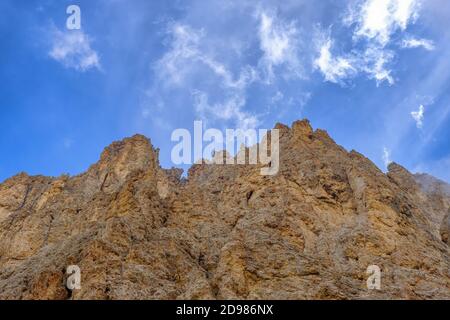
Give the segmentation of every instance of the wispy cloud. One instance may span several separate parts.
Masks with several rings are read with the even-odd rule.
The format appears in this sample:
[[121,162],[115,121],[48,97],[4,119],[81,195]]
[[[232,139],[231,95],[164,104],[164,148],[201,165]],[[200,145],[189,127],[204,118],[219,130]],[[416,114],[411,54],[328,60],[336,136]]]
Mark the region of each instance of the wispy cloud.
[[275,67],[280,66],[285,67],[289,74],[295,77],[302,77],[303,69],[299,59],[299,52],[300,44],[298,40],[299,32],[294,21],[287,22],[273,14],[268,12],[263,11],[258,13],[259,19],[259,38],[260,48],[264,54],[260,61],[267,75],[267,82],[273,80]]
[[[241,67],[236,78],[230,68],[213,56],[213,54],[203,50],[201,41],[205,38],[205,32],[201,30],[196,30],[185,24],[176,23],[169,26],[169,34],[171,38],[170,50],[156,63],[155,69],[159,78],[167,84],[191,90],[194,101],[194,109],[199,117],[204,118],[208,117],[213,120],[232,121],[238,126],[243,128],[254,127],[258,124],[257,117],[243,111],[246,104],[245,94],[249,85],[258,80],[258,74],[254,67],[247,65]],[[224,96],[212,105],[209,101],[210,97],[207,89],[196,85],[193,80],[197,75],[211,74],[217,83],[225,90]],[[216,91],[214,84],[210,83],[212,91]]]
[[385,147],[383,149],[382,159],[384,164],[386,168],[392,163],[391,157],[391,153],[390,150]]
[[363,69],[375,79],[379,83],[383,81],[393,84],[394,80],[387,65],[390,63],[394,56],[393,51],[385,48],[391,43],[392,36],[398,31],[405,31],[410,23],[415,22],[419,15],[420,4],[418,0],[365,0],[357,2],[355,7],[351,10],[344,20],[347,25],[355,25],[353,36],[355,40],[366,39],[366,48],[364,54],[364,60],[366,64]]
[[200,40],[203,35],[203,31],[194,30],[188,26],[181,24],[174,24],[169,26],[167,33],[171,38],[171,42],[169,50],[164,55],[156,64],[155,67],[157,74],[161,80],[169,84],[180,85],[189,71],[191,63],[186,63],[190,60],[199,60],[201,56],[198,47]]
[[[230,88],[242,89],[257,78],[256,70],[249,66],[244,66],[236,79],[231,71],[222,63],[201,49],[201,42],[205,36],[204,30],[197,30],[185,24],[176,23],[169,26],[168,33],[171,38],[171,46],[169,51],[157,62],[155,67],[160,78],[167,83],[177,85],[183,85],[183,80],[188,76],[199,71],[197,67],[206,68],[222,79],[222,83],[225,87]],[[196,63],[202,66],[195,66]]]
[[391,86],[395,81],[391,74],[391,71],[388,66],[391,61],[392,61],[394,54],[391,50],[385,50],[376,46],[368,46],[364,52],[361,55],[360,65],[362,70],[368,74],[370,78],[375,79],[378,85],[386,80]]
[[415,120],[417,128],[421,129],[423,127],[423,123],[424,117],[425,109],[423,105],[420,105],[418,111],[415,111],[411,112],[411,115],[414,120]]
[[356,71],[355,67],[352,66],[349,58],[341,57],[333,57],[331,51],[332,44],[332,40],[328,38],[320,47],[319,52],[319,56],[315,59],[313,64],[314,68],[320,70],[324,76],[326,81],[329,81],[335,83],[339,83],[343,80],[353,75]]
[[[304,75],[304,69],[301,63],[299,33],[295,21],[282,19],[272,11],[257,9],[251,17],[251,25],[256,35],[254,45],[258,45],[259,49],[257,58],[250,63],[246,62],[245,58],[246,52],[236,52],[232,47],[227,54],[227,49],[218,46],[213,34],[208,33],[203,29],[197,29],[186,23],[179,22],[169,23],[167,30],[168,49],[154,65],[154,70],[159,81],[158,86],[162,85],[169,90],[180,90],[192,93],[194,111],[203,118],[207,116],[218,121],[233,121],[238,127],[249,128],[259,123],[259,116],[246,111],[247,107],[247,97],[249,89],[254,86],[269,87],[281,79],[302,79]],[[279,91],[278,96],[289,100],[290,96],[284,96],[284,92]],[[207,82],[197,80],[207,78],[211,80]],[[267,104],[274,104],[271,96]]]
[[53,59],[61,63],[66,67],[75,69],[83,72],[92,69],[101,69],[99,54],[93,49],[91,47],[91,38],[81,30],[72,30],[62,31],[54,27],[51,37],[52,47],[48,54]]
[[419,48],[421,47],[429,51],[433,51],[435,48],[434,42],[430,40],[425,39],[407,38],[409,39],[404,39],[401,44],[402,48]]
[[235,122],[238,128],[245,130],[251,128],[256,128],[259,123],[257,116],[243,111],[246,101],[244,97],[240,94],[234,94],[228,97],[223,101],[218,103],[210,104],[208,94],[200,91],[193,92],[195,109],[204,119],[216,119],[227,121],[231,120]]
[[[388,46],[393,43],[392,38],[396,32],[406,30],[409,24],[415,22],[419,15],[420,4],[418,0],[356,0],[350,5],[343,19],[344,25],[352,29],[352,47],[349,52],[333,57],[330,50],[333,40],[329,39],[324,42],[318,51],[318,57],[315,61],[315,68],[322,72],[326,81],[341,83],[343,79],[351,77],[362,72],[379,84],[386,82],[391,86],[395,82],[390,65],[395,56],[394,51]],[[423,46],[430,50],[432,42],[425,40],[416,40],[412,38],[401,44],[404,46]]]
[[348,79],[353,77],[360,73],[365,74],[371,79],[375,79],[378,85],[386,80],[390,84],[395,83],[388,66],[393,57],[393,53],[389,50],[385,50],[381,49],[376,46],[370,45],[363,49],[358,50],[356,49],[347,54],[333,56],[332,49],[334,41],[322,31],[318,31],[318,36],[316,36],[316,45],[318,48],[318,53],[313,65],[314,69],[320,71],[323,75],[326,81],[342,84]]

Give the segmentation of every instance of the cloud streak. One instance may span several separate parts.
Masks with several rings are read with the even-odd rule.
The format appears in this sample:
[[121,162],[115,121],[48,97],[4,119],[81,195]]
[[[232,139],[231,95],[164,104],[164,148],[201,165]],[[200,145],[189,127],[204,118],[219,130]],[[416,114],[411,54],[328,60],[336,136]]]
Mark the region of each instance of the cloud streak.
[[386,168],[392,163],[390,150],[388,150],[385,146],[383,149],[382,159],[384,164]]
[[433,51],[435,49],[434,42],[430,40],[425,39],[407,38],[409,39],[404,39],[401,44],[402,48],[422,48],[429,51]]
[[424,128],[423,127],[424,114],[425,110],[425,109],[423,105],[420,105],[419,109],[420,110],[411,112],[411,115],[414,120],[415,120],[417,128],[420,129]]

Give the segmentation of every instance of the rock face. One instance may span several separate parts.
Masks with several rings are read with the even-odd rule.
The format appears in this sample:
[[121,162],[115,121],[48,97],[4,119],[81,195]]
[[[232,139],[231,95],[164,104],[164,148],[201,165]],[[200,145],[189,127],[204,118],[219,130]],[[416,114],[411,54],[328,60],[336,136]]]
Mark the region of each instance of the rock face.
[[[426,174],[416,174],[415,179],[428,198],[428,203],[433,207],[428,211],[433,214],[430,217],[435,228],[440,228],[441,238],[445,243],[450,244],[450,185],[431,176]],[[449,210],[443,218],[441,213],[446,211]]]
[[[191,168],[187,179],[181,178],[181,170],[160,168],[158,154],[146,137],[138,135],[113,144],[104,150],[99,162],[79,176],[53,178],[20,174],[0,184],[0,299],[323,299],[450,299],[450,280],[449,219],[450,195],[448,185],[428,175],[413,175],[397,164],[392,164],[386,175],[366,158],[355,151],[348,152],[337,144],[322,130],[313,131],[308,121],[296,121],[290,128],[280,124],[275,127],[280,130],[280,170],[276,176],[262,176],[258,166],[197,164]],[[66,267],[77,264],[81,271],[81,290],[66,290]],[[375,264],[381,269],[381,290],[368,290],[366,269]]]

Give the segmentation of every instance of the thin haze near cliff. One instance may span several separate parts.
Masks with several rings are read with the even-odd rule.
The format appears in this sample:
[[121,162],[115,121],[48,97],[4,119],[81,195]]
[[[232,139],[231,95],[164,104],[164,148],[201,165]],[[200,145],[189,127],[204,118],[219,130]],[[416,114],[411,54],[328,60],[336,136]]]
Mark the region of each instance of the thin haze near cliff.
[[170,167],[171,133],[176,128],[192,129],[194,120],[204,120],[206,127],[227,128],[272,128],[276,122],[290,123],[299,118],[309,118],[315,128],[325,128],[344,148],[359,150],[383,169],[392,160],[415,172],[427,172],[450,182],[450,98],[449,93],[450,57],[450,4],[445,0],[267,1],[158,1],[76,1],[81,9],[81,31],[70,31],[65,28],[69,1],[19,1],[8,0],[0,2],[0,37],[2,41],[0,76],[0,144],[2,151],[0,166],[0,181],[23,170],[31,174],[59,175],[63,173],[77,174],[96,161],[101,149],[112,141],[140,132],[152,138],[153,144],[161,149],[162,166]]

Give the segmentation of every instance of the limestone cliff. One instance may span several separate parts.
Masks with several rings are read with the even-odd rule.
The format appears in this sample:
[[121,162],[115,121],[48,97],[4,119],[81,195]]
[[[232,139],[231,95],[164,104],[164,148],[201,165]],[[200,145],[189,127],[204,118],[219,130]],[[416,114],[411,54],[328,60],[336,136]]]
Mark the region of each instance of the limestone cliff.
[[[413,175],[397,164],[392,164],[386,175],[362,154],[339,147],[323,130],[313,130],[307,121],[297,121],[290,128],[280,124],[280,170],[276,176],[262,176],[258,166],[197,164],[191,168],[187,179],[182,179],[179,169],[165,170],[160,167],[157,152],[147,138],[139,135],[114,143],[103,152],[99,161],[84,174],[54,178],[20,174],[0,184],[0,299],[300,299],[450,299],[449,207],[450,201],[449,185],[427,175]],[[77,264],[81,270],[81,289],[71,292],[65,288],[66,267]],[[381,269],[381,290],[368,290],[366,286],[368,265],[378,265]]]

